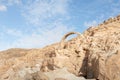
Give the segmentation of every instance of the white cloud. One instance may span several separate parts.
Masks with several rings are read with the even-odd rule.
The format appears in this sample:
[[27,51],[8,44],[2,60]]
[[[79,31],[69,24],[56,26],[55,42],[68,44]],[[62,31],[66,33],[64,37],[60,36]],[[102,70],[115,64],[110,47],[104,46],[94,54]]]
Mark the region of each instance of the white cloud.
[[19,5],[23,3],[22,2],[21,0],[0,0],[0,11],[7,11],[7,7],[11,6],[15,4]]
[[14,37],[19,36],[16,40],[10,43],[5,43],[1,42],[0,45],[6,45],[1,47],[2,50],[5,49],[17,47],[22,48],[36,48],[43,47],[43,46],[57,42],[59,42],[63,35],[68,32],[70,31],[74,31],[76,29],[72,27],[68,27],[66,23],[62,23],[67,19],[65,18],[69,17],[68,12],[67,5],[68,7],[68,0],[33,0],[35,1],[30,0],[27,4],[22,4],[21,8],[22,10],[22,14],[28,23],[28,24],[38,26],[36,27],[26,27],[26,29],[32,29],[30,30],[34,32],[24,33],[23,34],[24,30],[23,32],[15,29],[6,29],[6,34],[8,34]]
[[7,5],[19,4],[23,3],[20,1],[22,0],[7,0]]
[[[72,27],[67,27],[67,25],[63,23],[68,16],[68,0],[35,0],[33,1],[29,1],[28,0],[27,5],[24,5],[23,3],[24,8],[22,12],[22,14],[25,18],[28,23],[33,25],[37,26],[36,30],[34,31],[32,35],[27,35],[18,40],[14,43],[15,46],[20,47],[22,46],[27,48],[28,47],[41,47],[46,45],[49,44],[59,41],[61,38],[66,32],[74,30]],[[36,28],[34,27],[33,27],[34,29]]]
[[[3,44],[2,42],[2,45],[5,45],[5,49],[12,48],[17,48],[15,47],[20,48],[39,48],[53,43],[58,42],[60,41],[64,34],[65,34],[70,31],[72,31],[76,28],[70,28],[62,24],[58,23],[56,24],[55,22],[54,27],[53,29],[46,29],[44,30],[40,28],[37,29],[36,32],[32,33],[32,35],[26,34],[22,34],[20,35],[24,35],[19,38],[15,40],[16,41],[8,44],[7,45],[5,44],[7,43]],[[13,33],[13,30],[12,32],[10,31],[7,32]],[[4,47],[4,46],[1,46],[3,47]]]
[[13,36],[17,36],[18,37],[23,36],[21,31],[14,29],[6,29],[5,32],[10,35]]
[[59,18],[64,16],[65,17],[67,13],[67,10],[68,0],[36,0],[32,2],[28,2],[30,3],[26,5],[21,5],[24,6],[25,9],[23,9],[23,13],[22,14],[28,22],[29,23],[33,24],[34,25],[38,25],[36,26],[47,23],[46,21],[49,21],[54,20],[54,19],[59,17]]
[[98,23],[97,21],[93,20],[94,21],[85,22],[84,25],[86,27],[96,26]]
[[[96,19],[84,22],[84,26],[87,28],[93,26],[95,27],[96,26],[101,23],[105,20],[106,20],[105,17],[107,15],[104,14],[100,14],[102,15],[96,16]],[[108,16],[111,17],[113,16]]]
[[101,23],[105,20],[105,15],[103,14],[99,15],[101,16],[96,16],[96,19],[84,22],[84,26],[87,28],[93,26],[91,27],[95,26],[94,27]]
[[4,5],[0,5],[0,11],[7,11],[7,7]]
[[[91,16],[92,20],[86,21],[84,22],[84,26],[88,28],[88,27],[93,26],[95,26],[101,23],[105,20],[106,20],[111,17],[114,17],[120,14],[120,8],[119,3],[120,5],[120,0],[115,0],[117,1],[113,0],[97,0],[93,3],[98,5],[95,6],[97,8],[93,9],[93,11],[90,10],[92,9],[88,9],[88,11],[87,9],[88,15],[85,16],[87,16],[93,14],[92,18]],[[102,7],[100,7],[96,6],[99,5]],[[91,5],[93,6],[95,5]]]

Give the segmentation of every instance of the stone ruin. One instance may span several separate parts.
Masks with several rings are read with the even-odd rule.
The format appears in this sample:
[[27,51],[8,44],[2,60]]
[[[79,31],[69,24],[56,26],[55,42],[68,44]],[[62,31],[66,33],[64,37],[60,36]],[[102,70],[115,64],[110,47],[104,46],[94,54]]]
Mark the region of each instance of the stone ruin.
[[[96,26],[98,27],[91,27],[86,30],[83,34],[81,34],[77,32],[71,32],[65,35],[59,43],[56,43],[45,47],[40,49],[20,49],[14,48],[16,49],[10,49],[5,51],[1,51],[0,54],[0,80],[120,80],[120,18],[118,15],[117,17],[111,20],[110,18],[107,22],[107,23],[108,24],[104,23],[101,25]],[[66,40],[67,37],[73,34],[77,34],[77,37],[67,41]]]

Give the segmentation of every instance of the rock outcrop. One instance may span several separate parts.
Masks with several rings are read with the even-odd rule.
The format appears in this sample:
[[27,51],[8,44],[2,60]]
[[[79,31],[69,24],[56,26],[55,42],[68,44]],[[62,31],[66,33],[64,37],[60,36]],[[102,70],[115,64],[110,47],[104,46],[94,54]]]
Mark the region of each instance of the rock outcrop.
[[[40,49],[10,49],[5,51],[1,51],[0,54],[0,80],[87,80],[115,80],[120,80],[120,30],[120,16],[117,16],[117,17],[109,19],[103,23],[95,27],[91,27],[88,29],[82,34],[81,34],[77,32],[71,32],[65,35],[60,42],[60,43],[53,44]],[[77,34],[77,37],[74,38],[68,41],[64,41],[70,34]]]

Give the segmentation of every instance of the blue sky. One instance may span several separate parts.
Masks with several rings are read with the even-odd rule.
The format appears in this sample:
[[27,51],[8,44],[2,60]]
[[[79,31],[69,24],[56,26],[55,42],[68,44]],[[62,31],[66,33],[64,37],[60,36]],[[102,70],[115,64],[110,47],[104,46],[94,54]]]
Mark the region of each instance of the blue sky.
[[77,31],[82,33],[86,29],[90,26],[94,26],[98,24],[111,17],[118,16],[116,15],[120,14],[120,0],[0,0],[0,50],[4,50],[10,48],[40,48],[46,45],[51,44],[57,42],[59,42],[62,36],[66,33],[70,31]]

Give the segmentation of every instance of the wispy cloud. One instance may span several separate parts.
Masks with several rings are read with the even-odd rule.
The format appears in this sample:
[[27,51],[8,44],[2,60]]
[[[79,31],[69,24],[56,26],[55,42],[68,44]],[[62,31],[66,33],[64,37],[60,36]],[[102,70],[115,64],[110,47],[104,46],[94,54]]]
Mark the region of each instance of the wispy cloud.
[[0,11],[7,11],[7,7],[4,5],[0,5]]
[[43,0],[45,1],[41,0],[36,0],[32,2],[28,2],[30,3],[22,6],[24,6],[23,13],[22,13],[25,18],[28,22],[29,23],[34,24],[32,25],[36,25],[39,26],[37,25],[41,26],[42,23],[42,25],[55,20],[59,18],[61,18],[65,17],[66,13],[67,15],[68,0]]
[[[111,17],[114,17],[120,14],[120,8],[119,3],[120,5],[120,0],[114,1],[116,0],[101,0],[103,1],[99,0],[97,0],[92,3],[95,3],[91,5],[97,5],[93,7],[95,7],[95,9],[91,9],[94,10],[92,12],[91,10],[90,8],[88,11],[88,15],[90,15],[92,13],[93,17],[92,15],[92,19],[90,16],[91,19],[87,21],[87,19],[84,23],[85,28],[86,27],[95,26],[101,23],[105,20]],[[100,6],[102,7],[97,7]]]
[[69,26],[63,21],[66,21],[69,16],[68,11],[68,0],[38,0],[32,1],[32,0],[27,2],[24,4],[23,2],[20,9],[21,9],[22,13],[21,13],[24,18],[25,18],[26,22],[29,25],[34,25],[34,27],[30,26],[25,28],[26,30],[28,29],[32,31],[25,33],[25,32],[14,29],[6,29],[6,34],[8,34],[14,37],[18,36],[13,42],[9,43],[0,43],[0,44],[5,45],[7,46],[3,48],[5,49],[17,47],[22,48],[36,48],[43,47],[43,46],[57,42],[59,42],[63,35],[68,32],[71,31],[75,30],[76,28],[71,26],[67,27]]
[[58,42],[65,33],[76,29],[72,27],[68,27],[67,24],[63,23],[69,15],[68,12],[68,0],[43,0],[45,1],[41,0],[34,0],[36,1],[31,1],[27,2],[27,4],[23,5],[25,4],[21,5],[25,7],[24,8],[22,12],[22,14],[26,20],[27,23],[28,21],[28,24],[31,24],[37,27],[31,27],[34,28],[34,33],[33,31],[32,35],[28,35],[28,34],[24,36],[15,42],[14,45],[18,47],[27,47],[25,48],[32,47],[39,47],[44,46],[48,44],[55,43],[53,42]]
[[[37,34],[35,33],[31,35],[27,35],[25,38],[25,36],[16,41],[13,45],[17,47],[21,47],[30,48],[37,47],[35,48],[39,47],[43,47],[43,46],[57,42],[59,42],[61,37],[67,32],[70,30],[68,27],[62,26],[58,26],[60,27],[56,27],[50,31],[51,30],[45,30],[47,31],[41,34]],[[65,30],[61,32],[60,30]]]
[[13,36],[14,38],[14,36],[18,37],[23,36],[22,32],[18,30],[14,29],[6,29],[5,32],[9,35]]
[[16,4],[21,4],[22,2],[22,0],[5,0],[7,1],[7,5],[10,5],[8,6]]
[[[46,29],[44,30],[40,28],[36,28],[38,29],[34,31],[37,31],[31,34],[32,35],[21,33],[18,31],[14,31],[14,29],[12,30],[7,30],[7,33],[11,33],[9,35],[11,34],[13,37],[18,36],[20,37],[16,38],[16,40],[10,43],[5,43],[1,41],[0,45],[1,44],[2,45],[7,45],[5,46],[0,47],[2,51],[2,47],[3,49],[14,48],[36,48],[45,47],[43,46],[48,45],[56,42],[60,42],[60,41],[64,34],[75,29],[76,28],[70,28],[65,25],[64,25],[60,23],[56,23],[53,25],[51,25],[55,28],[51,29],[53,28],[49,29]],[[18,34],[22,35],[23,36],[15,35]],[[48,26],[50,26],[49,24]],[[57,25],[58,24],[60,25]]]
[[97,21],[93,20],[94,21],[89,21],[84,23],[84,26],[87,27],[95,26],[99,23]]
[[105,20],[105,16],[106,15],[102,14],[101,15],[96,17],[96,19],[88,21],[86,21],[84,22],[84,26],[87,28],[92,26],[96,26],[101,23]]
[[16,4],[18,5],[22,4],[22,0],[0,0],[0,11],[7,11],[8,7]]

